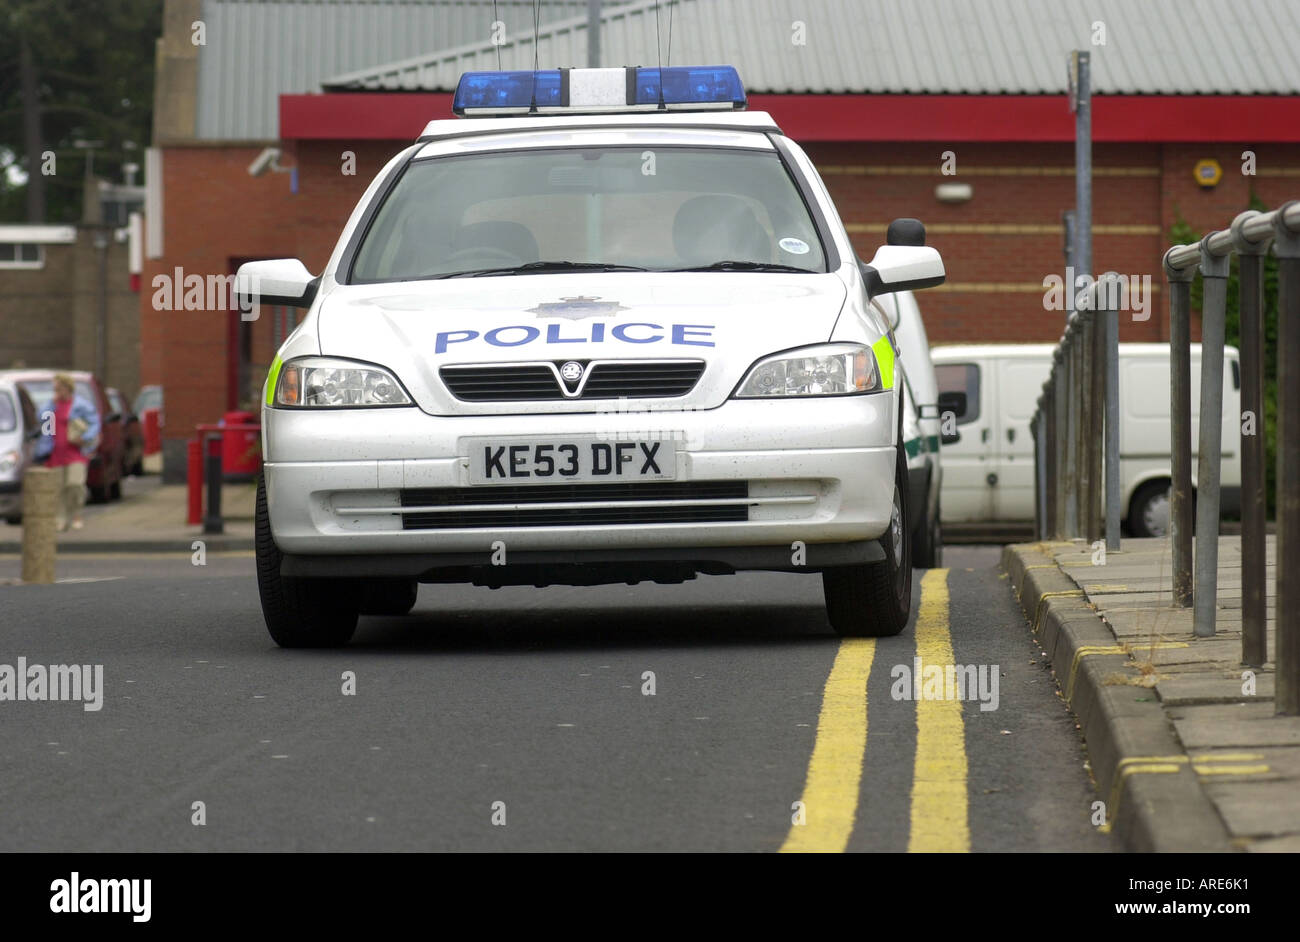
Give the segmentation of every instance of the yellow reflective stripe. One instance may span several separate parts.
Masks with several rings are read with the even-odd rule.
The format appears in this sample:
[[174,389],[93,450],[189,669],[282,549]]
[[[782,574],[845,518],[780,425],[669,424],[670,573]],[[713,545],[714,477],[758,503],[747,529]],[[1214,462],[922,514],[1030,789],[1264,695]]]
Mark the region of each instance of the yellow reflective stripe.
[[268,406],[273,405],[278,377],[282,364],[281,358],[277,354],[272,362],[268,376],[265,393],[265,402]]
[[884,335],[871,345],[878,365],[883,389],[893,389],[894,381],[895,354],[889,335]]

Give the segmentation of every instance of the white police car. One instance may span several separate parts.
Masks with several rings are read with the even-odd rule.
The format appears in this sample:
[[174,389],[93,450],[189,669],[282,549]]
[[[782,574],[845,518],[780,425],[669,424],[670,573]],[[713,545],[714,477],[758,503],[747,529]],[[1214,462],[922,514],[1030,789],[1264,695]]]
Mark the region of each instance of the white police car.
[[413,607],[417,583],[469,582],[486,586],[668,581],[747,570],[821,573],[831,625],[843,635],[896,635],[908,621],[912,578],[902,369],[888,323],[870,303],[872,296],[940,284],[944,265],[916,220],[897,220],[869,265],[860,265],[825,187],[805,154],[764,113],[744,112],[745,94],[734,68],[686,67],[467,73],[454,96],[458,119],[431,122],[418,141],[392,159],[363,194],[323,272],[314,278],[297,259],[254,262],[240,267],[240,289],[261,301],[309,308],[269,370],[262,411],[264,474],[257,501],[257,567],[263,612],[273,639],[285,646],[341,644],[351,638],[359,613],[404,613]]

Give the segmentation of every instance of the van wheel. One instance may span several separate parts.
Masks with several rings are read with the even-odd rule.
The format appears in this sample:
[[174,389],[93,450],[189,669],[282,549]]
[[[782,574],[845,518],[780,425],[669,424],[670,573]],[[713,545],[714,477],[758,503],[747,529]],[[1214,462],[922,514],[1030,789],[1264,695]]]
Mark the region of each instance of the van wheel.
[[922,520],[914,537],[913,562],[914,567],[925,569],[942,567],[942,542],[941,519],[937,503],[935,514]]
[[823,571],[823,586],[828,615],[832,627],[841,637],[882,637],[898,635],[906,627],[910,614],[912,583],[911,537],[906,507],[907,471],[903,449],[899,446],[890,523],[881,541],[887,559],[880,562],[840,567]]
[[259,479],[256,498],[255,525],[255,550],[258,588],[266,626],[273,640],[282,647],[331,647],[347,644],[356,629],[358,612],[355,587],[347,580],[290,578],[279,574],[282,555],[276,546],[270,528],[264,481]]
[[364,582],[357,595],[359,612],[363,615],[386,615],[399,616],[408,614],[415,605],[418,595],[418,584],[417,580],[399,579],[373,579]]
[[1165,537],[1169,532],[1170,520],[1169,481],[1151,481],[1139,488],[1132,499],[1128,518],[1129,528],[1135,537]]

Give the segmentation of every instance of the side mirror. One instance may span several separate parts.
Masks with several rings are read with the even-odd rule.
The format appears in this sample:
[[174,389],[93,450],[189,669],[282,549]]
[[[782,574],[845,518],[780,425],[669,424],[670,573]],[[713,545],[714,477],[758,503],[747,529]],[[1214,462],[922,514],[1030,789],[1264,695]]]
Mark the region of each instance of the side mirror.
[[965,417],[968,406],[967,393],[960,391],[940,392],[938,399],[938,409],[941,420],[945,413],[951,412],[958,421]]
[[942,284],[945,279],[945,269],[940,255],[935,248],[924,246],[885,245],[878,248],[871,262],[860,267],[869,295],[873,297],[881,294],[922,289]]
[[106,417],[106,422],[112,423],[116,422],[121,421],[122,417],[121,413],[114,412],[110,414]]
[[941,432],[940,438],[941,444],[946,445],[957,443],[961,440],[961,433],[955,430],[950,433]]
[[300,259],[274,259],[246,263],[240,266],[236,275],[236,295],[241,310],[249,310],[257,304],[279,305],[308,308],[314,299],[319,280],[312,276]]

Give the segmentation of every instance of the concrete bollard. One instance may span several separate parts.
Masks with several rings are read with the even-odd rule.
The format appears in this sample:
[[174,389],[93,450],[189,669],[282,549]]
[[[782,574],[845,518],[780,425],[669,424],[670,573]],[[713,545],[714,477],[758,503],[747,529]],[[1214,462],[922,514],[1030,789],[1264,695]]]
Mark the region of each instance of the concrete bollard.
[[22,488],[23,520],[22,577],[23,582],[49,584],[55,582],[56,546],[56,514],[61,495],[62,470],[31,466],[24,472]]

